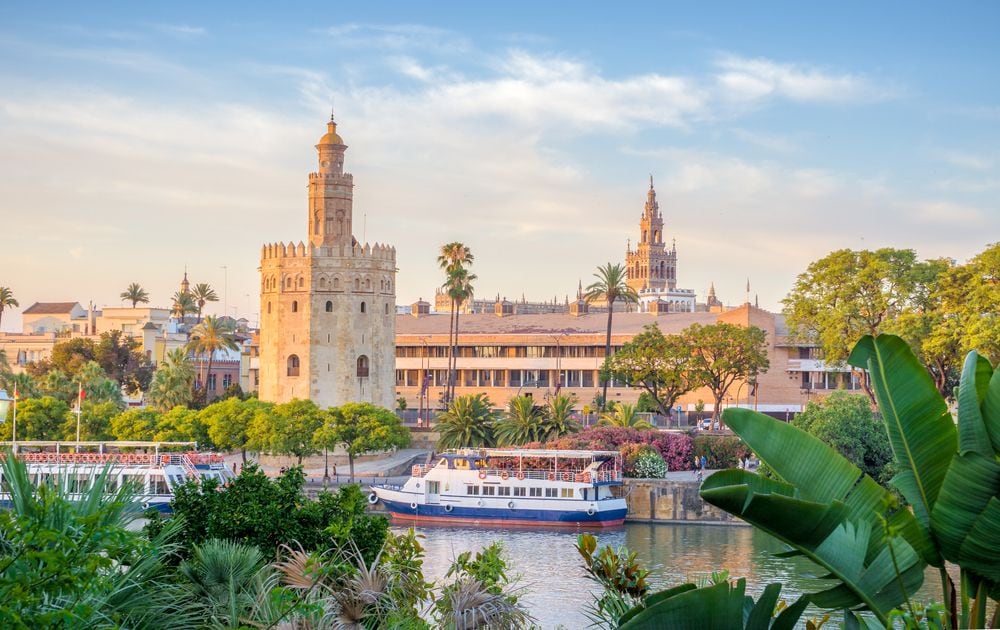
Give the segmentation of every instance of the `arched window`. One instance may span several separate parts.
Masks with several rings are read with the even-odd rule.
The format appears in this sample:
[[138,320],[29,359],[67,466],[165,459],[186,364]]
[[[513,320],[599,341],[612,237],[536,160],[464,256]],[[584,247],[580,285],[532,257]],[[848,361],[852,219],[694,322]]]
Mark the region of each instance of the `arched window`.
[[333,312],[333,305],[332,301],[327,301],[325,305],[325,311],[329,313],[329,312]]
[[293,301],[292,303],[292,307],[291,309],[293,313],[298,311],[298,305],[297,301]]
[[360,307],[360,311],[361,313],[365,313],[366,311],[366,303],[363,301],[362,300]]
[[354,290],[356,291],[360,290],[360,279],[355,277],[354,282]]
[[387,316],[389,313],[389,306],[387,302],[384,306],[384,311]]
[[285,284],[286,288],[291,289],[293,285],[293,281],[291,277],[287,277],[286,280]]
[[304,286],[304,278],[300,277],[299,276],[298,282],[298,286],[299,288],[303,288]]
[[370,278],[366,278],[365,281],[365,289],[370,291],[371,289],[371,280]]
[[321,277],[320,280],[319,284],[320,288],[325,290],[327,287],[327,281],[326,277]]
[[269,301],[267,304],[267,312],[269,315],[272,311],[271,303]]
[[336,290],[340,290],[341,286],[339,277],[335,277],[333,280],[333,289]]
[[365,378],[369,376],[369,364],[368,357],[364,355],[360,355],[357,360],[357,376],[360,378]]
[[288,356],[287,363],[287,376],[299,376],[299,371],[300,365],[299,358],[295,354]]
[[392,288],[391,283],[391,281],[387,281],[386,284],[386,290],[391,292]]

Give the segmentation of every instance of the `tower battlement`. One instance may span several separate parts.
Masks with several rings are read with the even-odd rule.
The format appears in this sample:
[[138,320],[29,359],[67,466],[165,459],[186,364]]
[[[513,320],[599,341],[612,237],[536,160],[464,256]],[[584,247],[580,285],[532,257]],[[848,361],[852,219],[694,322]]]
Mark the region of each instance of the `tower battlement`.
[[310,257],[319,258],[341,258],[366,259],[395,262],[396,256],[396,251],[395,247],[381,243],[365,244],[356,243],[352,246],[339,245],[311,247],[302,242],[295,243],[291,241],[287,243],[282,242],[266,244],[261,248],[261,260]]
[[308,174],[309,181],[320,179],[320,180],[335,179],[346,179],[353,182],[353,174],[346,172],[341,174],[331,173],[312,172]]

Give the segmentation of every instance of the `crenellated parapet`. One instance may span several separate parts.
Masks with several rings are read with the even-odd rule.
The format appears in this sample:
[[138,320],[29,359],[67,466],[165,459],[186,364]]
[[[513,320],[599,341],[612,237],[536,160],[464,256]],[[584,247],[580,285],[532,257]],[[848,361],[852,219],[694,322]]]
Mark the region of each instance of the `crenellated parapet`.
[[315,257],[313,258],[333,257],[337,258],[368,259],[383,261],[396,262],[396,248],[390,245],[378,243],[370,244],[355,243],[351,246],[339,245],[310,247],[301,242],[275,243],[265,244],[261,250],[261,260]]
[[308,175],[309,181],[318,180],[341,180],[346,179],[353,182],[353,174],[345,172],[341,174],[331,173],[323,173],[313,172]]

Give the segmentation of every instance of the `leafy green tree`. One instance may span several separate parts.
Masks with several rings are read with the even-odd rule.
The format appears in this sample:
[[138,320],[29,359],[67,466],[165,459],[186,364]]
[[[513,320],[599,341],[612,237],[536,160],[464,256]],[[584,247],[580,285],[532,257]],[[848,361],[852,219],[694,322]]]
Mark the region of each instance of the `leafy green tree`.
[[436,417],[435,430],[439,433],[438,450],[468,447],[490,447],[495,445],[494,429],[496,420],[496,415],[486,394],[479,394],[458,396],[449,404],[447,409]]
[[0,371],[0,388],[5,389],[12,397],[16,387],[18,393],[19,399],[36,398],[42,395],[41,390],[37,383],[36,379],[26,372],[22,372],[15,374],[9,371]]
[[216,302],[220,300],[214,290],[206,283],[197,283],[191,292],[191,294],[197,306],[197,315],[199,324],[202,320],[202,311],[207,302]]
[[[111,429],[112,420],[122,412],[119,405],[112,401],[97,402],[86,398],[83,403],[80,418],[80,436],[82,440],[103,441],[114,439]],[[61,430],[61,439],[72,440],[76,439],[77,414],[71,410],[66,415]]]
[[14,296],[12,290],[8,287],[0,287],[0,324],[2,324],[2,319],[3,313],[7,308],[14,307],[19,307],[19,303]]
[[79,337],[56,343],[53,347],[49,360],[45,362],[41,362],[38,367],[42,374],[46,373],[54,369],[59,370],[66,374],[70,379],[74,379],[82,367],[89,362],[96,360],[96,350],[94,341],[89,338]]
[[350,482],[354,482],[354,461],[357,456],[366,452],[407,447],[410,442],[409,430],[401,424],[399,417],[393,411],[368,403],[347,403],[338,408],[331,408],[324,413],[323,423],[314,432],[314,442],[317,447],[328,448],[342,447],[349,457]]
[[451,315],[449,333],[449,357],[448,366],[449,378],[445,396],[446,401],[454,400],[455,394],[459,321],[460,306],[467,300],[472,298],[473,292],[472,284],[477,278],[475,274],[471,274],[466,267],[474,262],[474,257],[469,248],[460,242],[452,242],[442,246],[437,260],[441,269],[445,271],[446,279],[442,287],[448,295],[451,301]]
[[201,620],[191,610],[170,577],[165,560],[176,550],[169,542],[178,527],[170,523],[160,535],[148,540],[130,528],[140,514],[131,486],[126,484],[107,495],[106,491],[107,470],[83,491],[82,497],[69,497],[60,484],[33,487],[24,463],[8,455],[2,462],[5,490],[10,491],[11,507],[0,511],[0,603],[0,626],[8,628],[88,628],[103,627],[142,628],[196,627]]
[[178,348],[167,353],[165,358],[154,374],[149,392],[150,404],[161,411],[166,411],[176,406],[188,406],[192,401],[192,396],[195,379],[195,372],[186,352],[182,349]]
[[139,340],[125,335],[120,331],[110,331],[101,334],[100,339],[94,348],[94,359],[101,367],[109,378],[114,379],[131,395],[148,389],[154,369],[153,365],[141,350],[142,345]]
[[153,409],[129,409],[112,418],[110,432],[115,439],[121,441],[152,441],[157,428],[161,414]]
[[707,387],[713,395],[714,402],[713,421],[718,421],[722,402],[728,390],[738,380],[753,382],[759,374],[767,371],[769,364],[765,331],[754,326],[745,327],[725,323],[703,326],[695,323],[684,331],[690,342],[694,359],[690,366],[694,382]]
[[208,384],[210,380],[214,356],[216,352],[227,350],[239,350],[240,347],[236,339],[232,322],[228,320],[211,316],[207,316],[204,320],[192,329],[190,339],[187,346],[188,351],[196,355],[202,356],[203,360],[207,357],[207,367],[205,381],[203,388],[206,395],[206,403],[208,395]]
[[189,313],[196,313],[198,309],[196,301],[191,292],[178,292],[173,295],[172,301],[171,314],[181,320]]
[[178,406],[159,416],[153,438],[156,441],[192,441],[197,442],[200,448],[210,448],[214,445],[208,435],[207,427],[200,416],[199,411]]
[[546,405],[542,410],[544,426],[544,434],[542,440],[547,441],[557,439],[563,436],[579,432],[583,426],[575,419],[573,410],[576,400],[574,395],[556,394],[549,399]]
[[55,368],[50,370],[39,379],[39,390],[43,396],[50,396],[64,402],[75,401],[78,397],[79,389],[77,385],[66,373],[59,369]]
[[286,454],[296,456],[300,464],[303,457],[317,453],[313,438],[316,432],[324,423],[324,413],[310,400],[294,400],[275,406],[272,413],[259,413],[255,415],[248,429],[248,445],[255,450],[279,454]]
[[697,387],[696,373],[692,368],[695,359],[691,349],[692,341],[686,331],[676,335],[664,336],[656,323],[645,326],[644,331],[627,343],[615,355],[605,359],[603,369],[609,376],[622,381],[632,387],[641,387],[656,406],[655,411],[668,416],[674,404],[681,396]]
[[887,484],[893,472],[891,468],[892,454],[884,424],[874,414],[867,396],[852,394],[843,390],[838,390],[821,400],[810,402],[804,411],[795,417],[793,424],[831,446],[863,472],[883,485]]
[[199,412],[201,421],[207,426],[208,435],[212,442],[221,450],[240,450],[243,463],[247,463],[246,452],[249,441],[249,429],[258,414],[264,415],[260,423],[264,424],[268,422],[267,418],[273,413],[274,405],[254,398],[243,400],[236,398],[229,398],[213,403]]
[[507,410],[496,424],[495,431],[496,441],[499,446],[516,446],[531,442],[538,442],[544,439],[546,432],[545,420],[541,408],[537,407],[532,398],[525,396],[517,396],[509,400]]
[[[62,426],[70,409],[69,405],[65,402],[49,396],[24,400],[19,402],[17,412],[18,440],[59,440],[62,436]],[[2,429],[8,436],[12,429],[6,422]],[[73,434],[75,438],[75,424]]]
[[[587,287],[585,298],[587,302],[602,301],[606,302],[608,309],[606,335],[605,358],[611,357],[611,340],[614,303],[620,301],[626,304],[638,302],[638,297],[634,290],[627,284],[627,275],[624,265],[609,263],[599,268],[594,275],[597,280]],[[602,372],[601,377],[602,382],[601,409],[605,409],[607,398],[608,379],[606,374]]]
[[100,365],[94,360],[84,365],[77,374],[76,378],[78,386],[74,398],[79,397],[79,390],[80,386],[85,393],[86,399],[95,402],[112,402],[120,408],[124,407],[120,384],[116,380],[109,378]]
[[646,429],[652,429],[653,427],[650,423],[637,415],[635,406],[627,403],[622,403],[617,405],[610,411],[602,415],[598,422],[598,426],[607,426],[623,428]]
[[967,265],[970,281],[968,285],[967,298],[964,302],[963,317],[965,325],[963,351],[978,349],[995,362],[1000,362],[1000,317],[996,316],[997,306],[1000,302],[1000,243],[994,243],[972,259]]
[[140,302],[145,304],[149,303],[149,294],[143,289],[139,283],[133,282],[120,294],[120,300],[131,302],[133,310]]

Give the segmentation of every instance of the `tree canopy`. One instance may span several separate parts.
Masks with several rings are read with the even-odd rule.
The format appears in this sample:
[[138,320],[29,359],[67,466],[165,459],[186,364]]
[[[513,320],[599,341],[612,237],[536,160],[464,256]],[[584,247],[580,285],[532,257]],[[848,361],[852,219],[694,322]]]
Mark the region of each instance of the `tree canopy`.
[[766,372],[769,366],[767,351],[766,331],[754,326],[746,327],[723,323],[704,326],[695,323],[684,331],[690,341],[694,357],[691,367],[694,380],[710,390],[714,399],[713,420],[718,420],[723,399],[731,386],[737,381],[751,382],[761,373]]
[[644,331],[627,343],[614,355],[606,359],[603,368],[610,376],[633,387],[641,387],[654,401],[660,414],[668,415],[676,400],[682,395],[698,387],[697,374],[691,369],[695,359],[691,349],[693,342],[687,331],[674,335],[664,336],[656,324],[645,326]]
[[323,424],[314,432],[314,441],[317,447],[330,448],[341,446],[348,455],[350,475],[350,481],[354,480],[354,457],[367,452],[407,447],[410,442],[409,430],[401,424],[399,417],[393,411],[368,403],[347,403],[339,407],[326,410]]

